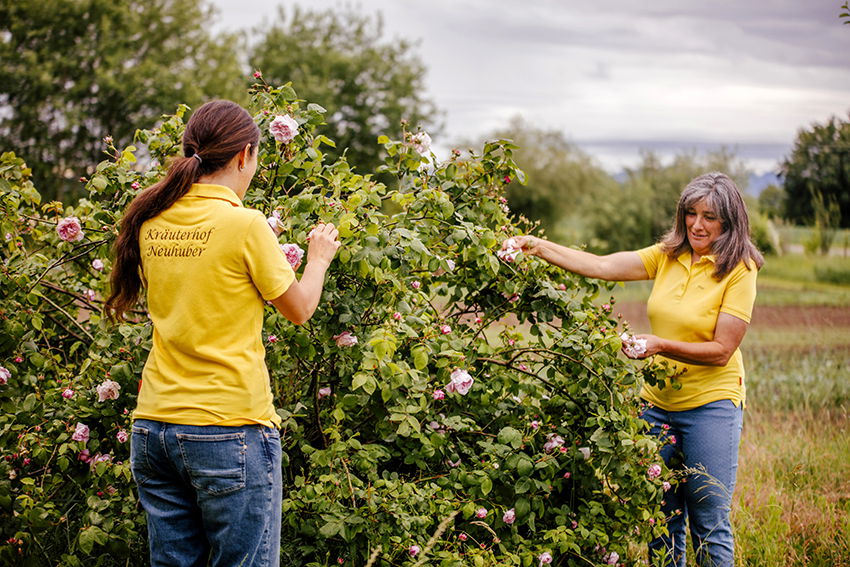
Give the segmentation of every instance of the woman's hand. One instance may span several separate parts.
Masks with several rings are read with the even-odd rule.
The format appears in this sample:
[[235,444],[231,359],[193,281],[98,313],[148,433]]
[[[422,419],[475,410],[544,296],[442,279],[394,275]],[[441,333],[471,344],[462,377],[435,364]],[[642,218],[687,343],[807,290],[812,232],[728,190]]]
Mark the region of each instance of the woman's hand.
[[640,341],[641,349],[629,348],[629,344],[624,339],[622,350],[625,355],[629,358],[636,359],[644,359],[662,352],[664,343],[662,339],[657,336],[650,334],[635,335],[630,337],[629,342],[633,345],[636,341]]
[[501,250],[505,251],[520,250],[526,255],[536,255],[542,239],[528,235],[523,235],[521,236],[515,236],[507,239],[502,243]]
[[307,253],[307,263],[318,262],[328,266],[333,259],[341,243],[338,239],[339,232],[332,223],[325,224],[320,222],[310,233],[308,236],[309,243]]

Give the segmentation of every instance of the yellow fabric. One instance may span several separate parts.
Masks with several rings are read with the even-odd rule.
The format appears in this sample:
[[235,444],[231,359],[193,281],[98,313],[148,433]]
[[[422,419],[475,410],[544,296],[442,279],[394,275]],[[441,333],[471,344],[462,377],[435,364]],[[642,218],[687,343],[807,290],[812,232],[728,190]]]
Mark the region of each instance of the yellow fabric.
[[194,184],[188,193],[167,210],[142,225],[139,237],[143,272],[150,316],[153,322],[153,345],[142,375],[142,383],[134,418],[190,425],[279,425],[280,419],[274,409],[262,337],[264,301],[276,298],[285,292],[296,278],[263,214],[243,207],[241,201],[231,189],[217,185]]
[[[648,304],[648,314],[653,334],[666,339],[688,342],[704,342],[713,340],[719,313],[727,313],[749,323],[756,294],[757,267],[752,263],[749,270],[742,261],[719,282],[712,275],[715,269],[714,256],[705,256],[691,266],[691,253],[686,253],[674,259],[662,252],[658,244],[637,251],[650,278],[655,280]],[[652,386],[644,385],[641,395],[645,400],[667,411],[680,411],[695,408],[714,401],[729,399],[739,406],[746,401],[745,372],[740,348],[736,351],[724,367],[687,364],[660,357],[684,372],[678,379],[682,386],[679,391],[668,386],[662,389]]]

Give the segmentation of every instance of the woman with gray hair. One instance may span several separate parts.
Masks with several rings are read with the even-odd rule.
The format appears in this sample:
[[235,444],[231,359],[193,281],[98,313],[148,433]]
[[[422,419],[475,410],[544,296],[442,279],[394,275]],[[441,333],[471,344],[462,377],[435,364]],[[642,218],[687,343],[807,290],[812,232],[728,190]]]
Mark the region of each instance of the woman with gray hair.
[[707,173],[694,179],[684,188],[678,203],[674,225],[659,243],[642,249],[599,256],[531,236],[522,236],[507,240],[501,247],[506,250],[513,248],[580,275],[615,281],[654,280],[647,310],[653,334],[638,335],[624,342],[624,353],[631,358],[644,358],[655,355],[669,362],[679,373],[680,389],[644,385],[640,397],[646,402],[642,417],[649,425],[651,433],[664,440],[661,451],[665,463],[686,469],[687,480],[665,494],[663,509],[668,517],[668,534],[650,543],[650,558],[653,565],[685,567],[686,520],[689,526],[699,566],[725,567],[734,565],[734,544],[730,520],[731,498],[734,487],[745,397],[745,372],[739,346],[747,330],[755,298],[757,273],[765,261],[749,237],[749,222],[746,206],[735,183],[724,173]]

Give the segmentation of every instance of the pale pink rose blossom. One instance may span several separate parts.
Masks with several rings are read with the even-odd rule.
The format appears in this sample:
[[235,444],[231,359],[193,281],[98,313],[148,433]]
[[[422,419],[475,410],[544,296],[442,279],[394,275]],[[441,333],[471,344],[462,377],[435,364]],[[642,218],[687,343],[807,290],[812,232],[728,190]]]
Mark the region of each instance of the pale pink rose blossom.
[[290,142],[294,139],[298,132],[298,124],[290,115],[278,115],[271,123],[269,127],[270,131],[276,140],[277,141],[285,144]]
[[92,268],[97,271],[102,271],[104,268],[104,264],[102,260],[98,259],[94,259],[91,264]]
[[134,182],[130,185],[133,190],[137,190],[140,188],[140,184],[138,182]]
[[449,271],[454,271],[456,267],[456,262],[451,259],[446,259],[446,263]]
[[0,385],[4,385],[8,383],[8,381],[11,377],[11,373],[7,368],[0,366]]
[[5,239],[7,242],[12,240],[13,238],[13,234],[11,233],[6,233],[5,235]]
[[486,517],[488,513],[487,509],[482,507],[478,509],[477,509],[475,514],[477,518],[482,519]]
[[588,447],[580,447],[578,450],[582,455],[585,460],[589,460],[591,453],[590,448]]
[[560,435],[553,433],[547,434],[547,440],[543,447],[544,451],[550,452],[563,445],[565,441]]
[[477,316],[476,316],[474,320],[475,323],[478,324],[482,323],[483,321],[481,317]]
[[78,242],[84,238],[84,234],[79,219],[73,216],[61,219],[58,223],[56,229],[58,234],[61,239],[67,242]]
[[551,564],[553,560],[551,553],[547,551],[542,553],[538,556],[539,564],[541,566],[545,564]]
[[96,389],[98,396],[98,401],[101,402],[111,399],[116,399],[119,397],[120,385],[116,382],[110,379],[108,379],[96,387]]
[[662,467],[658,464],[653,464],[648,467],[647,471],[647,475],[650,480],[654,480],[660,476],[662,472]]
[[565,479],[569,479],[571,476],[571,472],[566,472],[563,474],[563,478]]
[[420,289],[421,285],[420,281],[416,280],[411,283],[411,287],[416,290]]
[[440,332],[443,334],[450,334],[451,332],[451,327],[448,325],[441,325],[440,328]]
[[77,423],[73,434],[71,438],[75,441],[79,441],[84,443],[88,442],[89,438],[90,431],[88,426],[82,423]]
[[537,430],[539,427],[540,426],[538,421],[536,420],[534,420],[530,422],[530,425],[532,429]]
[[258,70],[253,73],[253,77],[258,79],[262,77],[262,73]]
[[521,250],[518,246],[517,241],[513,238],[508,238],[505,243],[505,248],[496,252],[497,257],[506,262],[510,263],[514,263]]
[[92,290],[90,289],[86,289],[84,293],[84,297],[85,297],[87,301],[91,302],[95,301],[96,297],[96,293]]
[[116,437],[117,439],[120,443],[124,443],[129,439],[129,435],[127,431],[123,429],[121,429],[117,432]]
[[392,314],[392,318],[397,321],[401,320],[402,318],[402,316],[400,312],[395,312]]
[[418,132],[410,137],[410,143],[414,150],[421,155],[427,155],[430,151],[432,141],[430,136],[425,132]]
[[458,535],[458,539],[462,541],[466,541],[468,538],[467,534],[463,533],[461,533]]
[[502,519],[504,523],[510,525],[514,523],[516,519],[515,509],[511,509],[507,510],[504,514]]
[[330,396],[332,391],[331,387],[323,387],[318,389],[317,395],[318,399],[321,399],[325,397]]
[[441,400],[445,398],[445,394],[443,390],[439,389],[438,389],[433,392],[432,396],[434,400]]
[[562,283],[557,287],[562,291],[566,291],[566,285]]
[[283,251],[288,261],[293,268],[297,268],[301,264],[305,251],[296,244],[288,243],[279,245],[282,251]]
[[446,391],[453,393],[457,392],[461,395],[466,395],[474,383],[474,380],[468,372],[458,368],[451,373],[451,382],[445,386]]
[[408,554],[412,557],[414,557],[420,553],[421,549],[419,546],[414,544],[410,546],[408,550]]
[[338,347],[351,347],[358,344],[358,340],[356,336],[352,335],[350,331],[346,331],[332,337]]
[[61,396],[66,399],[69,399],[73,397],[74,393],[73,389],[67,388],[62,392]]
[[278,211],[274,211],[266,220],[267,223],[276,235],[280,233],[281,228],[280,218],[280,214]]
[[631,358],[639,358],[646,354],[647,348],[647,343],[646,339],[638,339],[627,333],[622,333],[620,337],[623,342],[623,350],[626,355]]
[[90,463],[91,459],[90,453],[88,449],[83,449],[78,455],[78,460],[79,460],[85,463]]
[[275,335],[269,335],[267,339],[268,342],[273,344],[279,341],[278,337]]
[[671,485],[669,482],[665,481],[662,484],[662,488],[665,492],[670,490],[671,489]]
[[603,557],[603,561],[608,565],[617,565],[620,558],[617,552],[612,551]]

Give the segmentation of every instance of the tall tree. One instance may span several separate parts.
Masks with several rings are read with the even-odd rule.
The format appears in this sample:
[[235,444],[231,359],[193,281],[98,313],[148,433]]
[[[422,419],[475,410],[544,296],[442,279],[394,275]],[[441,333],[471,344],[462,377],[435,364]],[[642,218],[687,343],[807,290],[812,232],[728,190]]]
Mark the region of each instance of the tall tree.
[[833,202],[840,213],[840,225],[844,228],[850,227],[850,121],[845,121],[833,116],[824,124],[815,123],[810,128],[799,131],[790,155],[782,163],[782,172],[786,197],[785,204],[785,215],[789,220],[800,223],[809,224],[814,223],[816,214],[815,200],[820,199],[828,206]]
[[102,159],[103,137],[111,136],[117,144],[129,144],[137,127],[150,127],[162,113],[172,110],[180,103],[196,104],[213,96],[244,98],[243,82],[233,46],[237,38],[225,34],[212,38],[208,31],[213,11],[200,0],[26,0],[0,0],[0,147],[23,156],[33,170],[33,180],[48,197],[60,197],[74,187],[76,178],[87,174]]
[[372,172],[380,162],[380,147],[376,142],[378,136],[387,133],[395,136],[400,130],[400,120],[406,119],[414,132],[418,125],[433,129],[437,115],[436,107],[425,95],[424,81],[425,66],[413,50],[414,44],[404,39],[388,40],[384,38],[383,20],[379,14],[371,18],[349,7],[338,10],[306,11],[296,7],[289,14],[281,7],[276,23],[260,31],[265,35],[251,51],[249,60],[252,66],[261,71],[266,82],[280,84],[291,81],[299,97],[327,108],[327,135],[335,139],[339,153],[345,151],[349,162],[362,173]]

